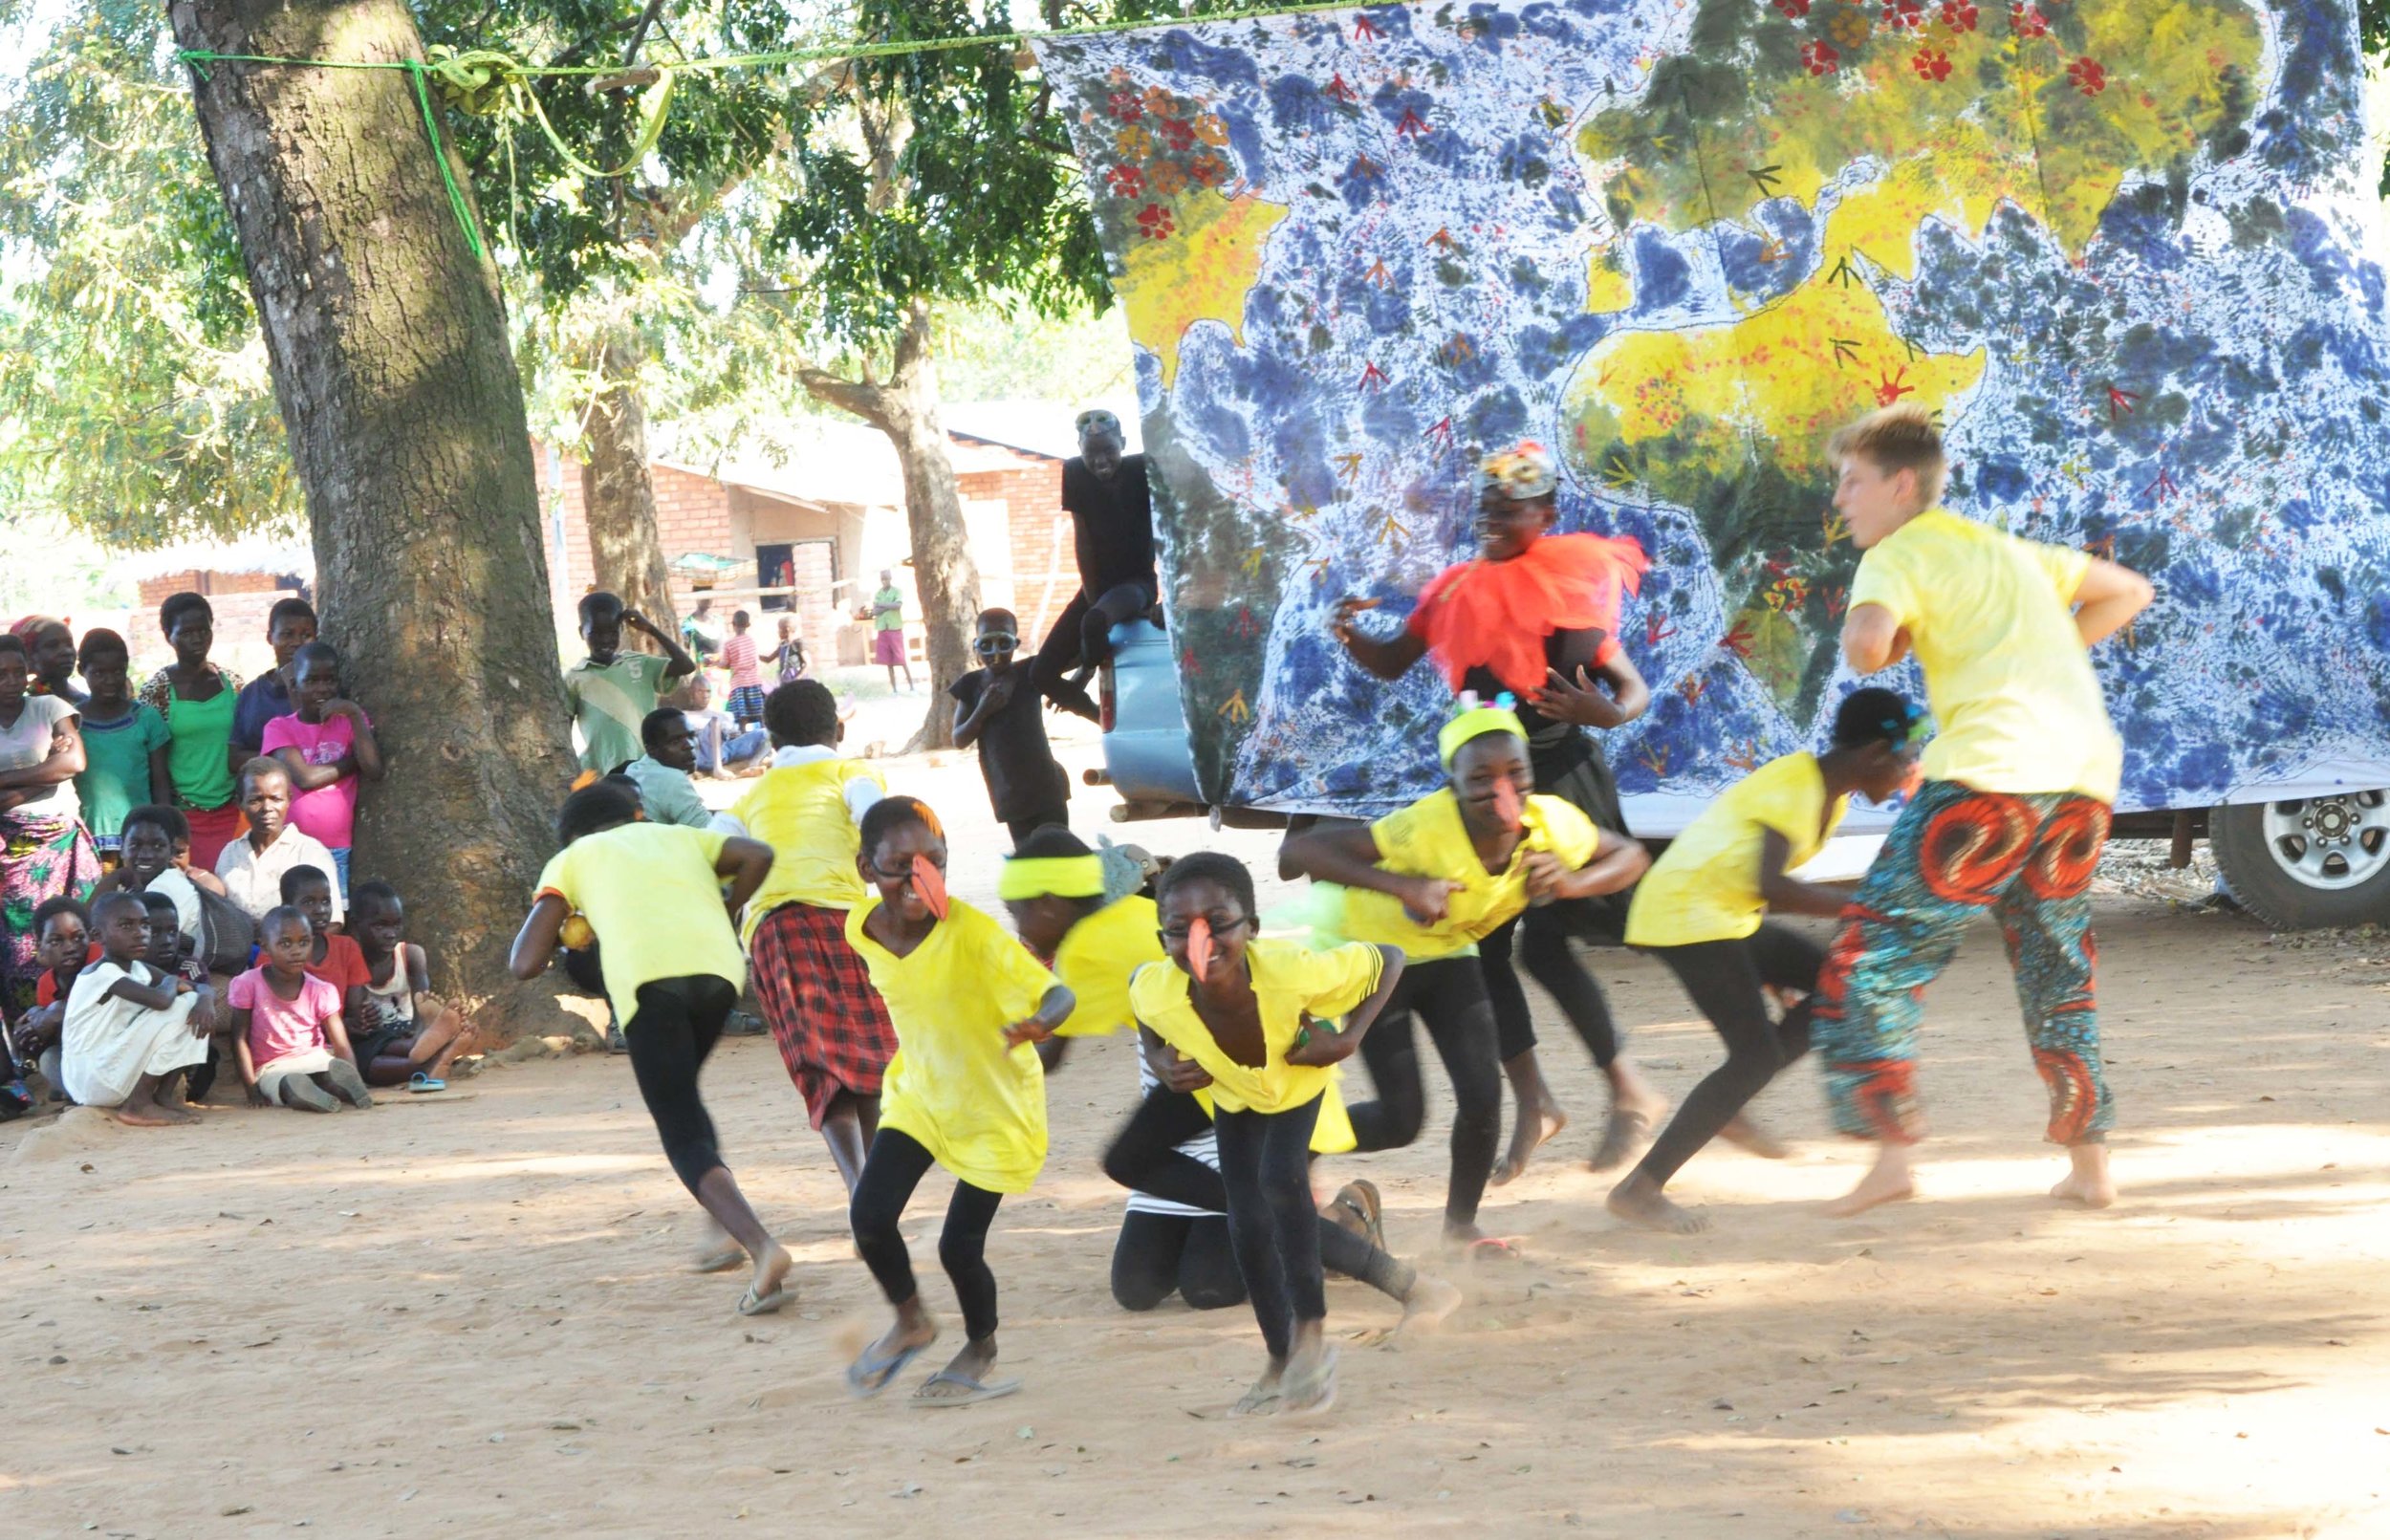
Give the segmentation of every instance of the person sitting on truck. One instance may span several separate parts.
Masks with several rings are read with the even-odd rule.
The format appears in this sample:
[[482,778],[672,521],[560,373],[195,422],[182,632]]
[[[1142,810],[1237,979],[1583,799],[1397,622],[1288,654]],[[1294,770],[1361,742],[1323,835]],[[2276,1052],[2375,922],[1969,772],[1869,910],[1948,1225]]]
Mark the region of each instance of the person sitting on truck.
[[990,609],[980,614],[973,647],[983,665],[955,680],[948,692],[956,702],[953,731],[958,749],[979,745],[980,765],[996,818],[1007,825],[1015,850],[1039,827],[1067,824],[1068,776],[1053,756],[1031,670],[1015,665],[1019,624],[1010,610]]
[[1534,904],[1586,900],[1630,887],[1650,863],[1640,842],[1597,826],[1567,799],[1535,792],[1524,725],[1506,705],[1478,705],[1465,694],[1462,710],[1441,731],[1437,746],[1450,784],[1371,825],[1323,825],[1289,837],[1281,852],[1284,864],[1339,889],[1322,921],[1326,942],[1361,941],[1398,946],[1410,963],[1381,1023],[1360,1046],[1380,1099],[1349,1109],[1359,1150],[1405,1147],[1420,1134],[1425,1110],[1411,1015],[1422,1018],[1452,1081],[1456,1101],[1445,1229],[1448,1247],[1503,1255],[1510,1248],[1479,1231],[1476,1215],[1500,1142],[1500,1086],[1495,1068],[1496,1030],[1478,954],[1483,940]]
[[1915,651],[1941,730],[1923,759],[1923,785],[1903,810],[1847,910],[1818,981],[1812,1027],[1836,1131],[1877,1143],[1875,1164],[1827,1213],[1842,1217],[1912,1195],[1912,1150],[1924,1131],[1913,1082],[1923,993],[1951,959],[1969,922],[1988,910],[2000,921],[2035,1064],[2050,1092],[2049,1140],[2068,1147],[2071,1171],[2051,1196],[2100,1208],[2115,1201],[2105,1141],[2115,1112],[2102,1071],[2097,1022],[2089,891],[2119,785],[2122,755],[2087,649],[2125,627],[2154,596],[2145,577],[2082,552],[2025,540],[1962,518],[1939,505],[1946,470],[1941,433],[1923,408],[1906,404],[1879,410],[1836,433],[1827,450],[1838,472],[1835,502],[1861,553],[1841,638],[1845,662],[1861,676],[1891,667]]
[[1076,423],[1081,453],[1063,463],[1062,504],[1073,519],[1076,556],[1081,584],[1037,651],[1032,674],[1037,691],[1060,707],[1094,722],[1100,711],[1085,687],[1088,680],[1112,655],[1111,629],[1154,608],[1159,593],[1150,491],[1143,454],[1126,455],[1119,418],[1108,410],[1091,409],[1080,413]]
[[[1425,586],[1400,634],[1382,640],[1360,630],[1357,617],[1379,601],[1346,597],[1335,607],[1332,630],[1358,664],[1382,680],[1397,680],[1428,657],[1452,687],[1488,699],[1510,692],[1526,733],[1535,788],[1572,803],[1597,827],[1628,834],[1614,777],[1590,728],[1608,730],[1637,720],[1649,705],[1649,689],[1616,640],[1622,596],[1637,590],[1648,560],[1633,539],[1587,533],[1555,535],[1558,483],[1554,461],[1542,445],[1527,442],[1483,460],[1478,477],[1477,555],[1446,569]],[[1500,1185],[1521,1173],[1534,1151],[1568,1122],[1539,1072],[1532,1021],[1512,958],[1514,934],[1526,970],[1555,999],[1607,1078],[1613,1107],[1590,1165],[1597,1172],[1618,1167],[1664,1115],[1667,1106],[1626,1058],[1601,991],[1570,948],[1571,934],[1616,942],[1623,933],[1625,898],[1543,906],[1487,937],[1481,948],[1503,1063],[1517,1103],[1512,1140],[1492,1181]]]

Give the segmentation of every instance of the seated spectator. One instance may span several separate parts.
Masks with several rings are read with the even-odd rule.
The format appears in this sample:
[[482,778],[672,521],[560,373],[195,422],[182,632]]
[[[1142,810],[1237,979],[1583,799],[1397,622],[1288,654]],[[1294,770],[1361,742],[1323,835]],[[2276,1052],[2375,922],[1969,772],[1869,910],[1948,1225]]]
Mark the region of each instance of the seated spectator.
[[193,1105],[203,1101],[213,1085],[221,1063],[231,1056],[227,1037],[230,1019],[221,1001],[221,993],[203,961],[193,956],[180,930],[177,908],[168,896],[147,889],[139,895],[145,904],[149,925],[150,944],[145,959],[154,969],[188,981],[201,1002],[193,1008],[193,1026],[206,1026],[209,1032],[206,1062],[185,1072],[185,1097]]
[[[329,873],[337,867],[332,854],[322,843],[288,823],[293,790],[289,772],[278,760],[261,757],[249,761],[238,777],[240,805],[249,821],[246,833],[224,846],[215,869],[230,900],[257,921],[280,905],[282,874],[305,864]],[[343,918],[344,909],[337,892],[333,896],[333,921],[337,925]]]
[[223,883],[214,874],[189,866],[189,825],[179,809],[162,803],[134,808],[120,824],[120,864],[97,883],[94,899],[114,891],[162,894],[174,904],[180,930],[194,949],[202,945],[204,914],[201,893],[203,885],[222,897]]
[[209,1025],[192,1020],[201,998],[187,982],[160,972],[143,960],[149,946],[148,907],[131,893],[116,892],[98,900],[91,915],[104,956],[76,977],[61,1030],[60,1069],[66,1094],[83,1105],[109,1109],[117,1121],[141,1128],[190,1122],[196,1116],[175,1092],[182,1073],[206,1061]]
[[75,899],[62,897],[46,901],[34,911],[35,957],[40,972],[35,982],[34,1008],[20,1017],[12,1033],[16,1052],[26,1064],[35,1067],[52,1089],[54,1099],[63,1095],[59,1049],[66,1006],[76,976],[100,954],[90,943],[90,922],[85,906]]
[[400,894],[386,881],[360,882],[354,896],[351,923],[368,971],[364,1001],[352,1036],[358,1069],[370,1085],[405,1085],[411,1093],[444,1091],[445,1074],[467,1037],[464,1016],[430,993],[426,959],[421,946],[403,941],[404,916]]
[[647,821],[706,828],[711,815],[695,792],[689,773],[697,765],[695,735],[684,712],[663,706],[646,715],[641,727],[645,753],[626,766],[623,772],[636,785]]
[[83,703],[81,727],[87,765],[74,779],[83,819],[104,859],[118,856],[124,816],[138,805],[172,802],[173,783],[168,759],[171,735],[163,717],[151,705],[135,700],[130,693],[128,647],[121,636],[112,630],[96,629],[84,634],[78,665],[91,693]]
[[350,887],[350,857],[359,780],[380,781],[384,766],[372,724],[360,706],[343,697],[338,654],[329,643],[315,640],[298,649],[293,665],[295,711],[270,721],[264,730],[264,752],[279,761],[289,773],[295,796],[288,817],[297,830],[321,843],[331,854],[342,900]]
[[676,698],[687,717],[690,729],[697,735],[695,757],[698,772],[724,778],[750,772],[759,773],[768,767],[769,735],[760,727],[739,732],[729,714],[709,707],[710,691],[703,674],[692,676]]
[[342,1102],[360,1108],[372,1106],[371,1095],[354,1064],[354,1053],[345,1030],[337,990],[306,969],[316,938],[305,916],[293,907],[271,908],[260,921],[261,965],[233,980],[228,992],[237,1062],[253,1104],[322,1113],[337,1113]]
[[357,1020],[368,977],[357,942],[348,936],[330,930],[333,882],[330,873],[312,866],[296,866],[282,874],[280,892],[284,905],[297,909],[308,921],[314,937],[306,972],[334,986],[339,994],[344,1022]]

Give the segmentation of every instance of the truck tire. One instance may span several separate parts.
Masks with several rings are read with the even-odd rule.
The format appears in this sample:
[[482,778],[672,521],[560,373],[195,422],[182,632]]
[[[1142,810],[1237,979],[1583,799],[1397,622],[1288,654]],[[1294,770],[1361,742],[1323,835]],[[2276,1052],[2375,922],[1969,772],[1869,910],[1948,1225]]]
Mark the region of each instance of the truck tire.
[[2234,898],[2252,915],[2275,929],[2339,927],[2390,920],[2390,801],[2379,789],[2319,797],[2216,807],[2209,814],[2209,840],[2221,871]]

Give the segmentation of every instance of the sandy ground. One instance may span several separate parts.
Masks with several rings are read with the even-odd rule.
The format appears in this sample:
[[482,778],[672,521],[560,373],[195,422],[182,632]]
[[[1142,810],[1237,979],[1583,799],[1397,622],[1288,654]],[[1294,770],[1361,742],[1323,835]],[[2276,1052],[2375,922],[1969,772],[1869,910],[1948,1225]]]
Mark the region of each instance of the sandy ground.
[[[226,1108],[193,1130],[133,1134],[80,1112],[0,1128],[0,1326],[10,1436],[0,1446],[0,1533],[34,1535],[836,1534],[1607,1534],[1661,1536],[2367,1537],[2390,1534],[2390,1385],[2380,1292],[2390,1250],[2384,947],[2368,940],[2276,941],[2246,922],[2122,895],[2101,900],[2106,1039],[2125,1123],[2115,1143],[2123,1203],[2101,1215],[2055,1209],[2041,1194],[2058,1174],[1993,934],[1975,936],[1934,997],[1923,1084],[1939,1126],[1921,1202],[1839,1224],[1813,1211],[1855,1178],[1860,1152],[1827,1139],[1814,1070],[1798,1066],[1760,1105],[1799,1152],[1781,1164],[1716,1149],[1688,1166],[1676,1190],[1715,1219],[1709,1235],[1662,1239],[1614,1225],[1582,1161],[1600,1106],[1592,1068],[1562,1026],[1547,1029],[1547,1062],[1578,1121],[1488,1213],[1530,1260],[1456,1273],[1471,1299],[1442,1335],[1384,1339],[1395,1309],[1356,1284],[1331,1282],[1331,1330],[1346,1341],[1340,1403],[1322,1420],[1222,1421],[1260,1351],[1249,1312],[1119,1312],[1106,1283],[1120,1198],[1097,1170],[1099,1146],[1135,1094],[1127,1043],[1088,1045],[1052,1084],[1053,1158],[1035,1193],[1005,1204],[989,1252],[1004,1290],[1003,1368],[1029,1380],[1020,1397],[962,1412],[846,1399],[838,1372],[885,1310],[846,1239],[841,1190],[767,1038],[726,1042],[706,1081],[727,1149],[749,1193],[799,1256],[800,1307],[755,1322],[732,1313],[740,1278],[688,1273],[700,1218],[663,1162],[621,1060],[594,1055],[496,1069],[447,1093],[326,1118]],[[1652,1077],[1678,1095],[1716,1060],[1716,1043],[1657,966],[1612,951],[1595,959]],[[1444,1169],[1442,1110],[1414,1150],[1335,1163],[1385,1187],[1395,1247],[1419,1257],[1434,1245]],[[946,812],[963,850],[993,848],[968,760],[889,766]],[[959,1337],[933,1244],[947,1183],[933,1175],[907,1225],[927,1295]],[[958,858],[958,892],[990,898],[992,858]],[[1145,825],[1156,848],[1195,849],[1206,831]],[[1218,841],[1258,855],[1267,835]]]

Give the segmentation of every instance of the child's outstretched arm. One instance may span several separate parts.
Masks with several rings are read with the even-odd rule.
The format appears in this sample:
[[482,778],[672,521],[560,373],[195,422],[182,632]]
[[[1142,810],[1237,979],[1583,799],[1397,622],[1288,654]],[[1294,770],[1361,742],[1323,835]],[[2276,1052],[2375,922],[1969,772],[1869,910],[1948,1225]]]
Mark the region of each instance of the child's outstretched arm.
[[1071,989],[1057,983],[1049,988],[1042,997],[1035,1012],[1029,1018],[1006,1027],[1004,1036],[1008,1046],[1017,1046],[1023,1042],[1041,1043],[1051,1038],[1076,1009],[1076,997]]
[[1328,1030],[1320,1022],[1307,1020],[1305,1030],[1286,1055],[1287,1063],[1323,1068],[1353,1055],[1389,1000],[1406,966],[1406,957],[1400,947],[1380,944],[1376,948],[1381,957],[1381,976],[1377,988],[1348,1013],[1342,1030]]
[[1846,618],[1842,636],[1842,648],[1845,661],[1856,673],[1870,674],[1892,666],[1905,657],[1909,649],[1909,637],[1893,612],[1881,604],[1864,603],[1852,607]]
[[572,911],[564,899],[555,893],[543,893],[536,899],[510,950],[509,966],[515,978],[527,981],[537,978],[548,966],[557,947],[561,926]]
[[1465,887],[1461,881],[1392,873],[1378,865],[1379,852],[1372,831],[1365,825],[1318,826],[1298,835],[1291,835],[1281,846],[1281,867],[1319,880],[1385,893],[1399,900],[1412,918],[1423,923],[1434,923],[1446,914],[1450,894]]
[[1401,679],[1426,652],[1425,640],[1406,628],[1388,640],[1374,638],[1359,630],[1354,618],[1360,613],[1376,607],[1377,601],[1348,597],[1339,600],[1333,612],[1330,630],[1358,665],[1381,680],[1394,681]]
[[1846,896],[1833,889],[1792,877],[1786,869],[1792,848],[1786,835],[1773,829],[1764,830],[1759,867],[1760,894],[1771,911],[1830,919],[1838,918],[1848,902]]

